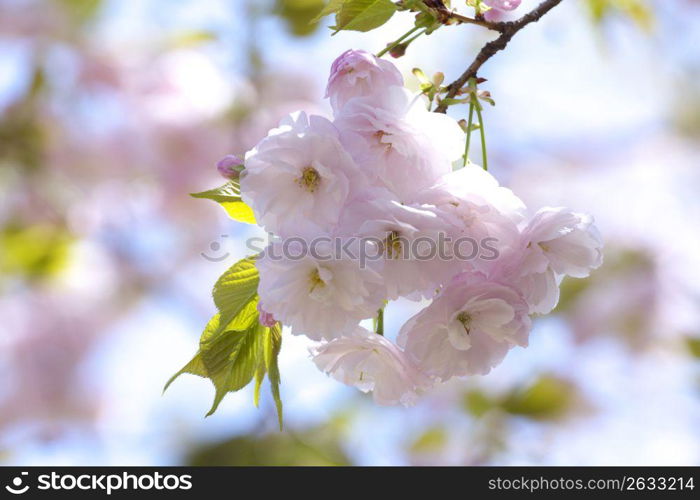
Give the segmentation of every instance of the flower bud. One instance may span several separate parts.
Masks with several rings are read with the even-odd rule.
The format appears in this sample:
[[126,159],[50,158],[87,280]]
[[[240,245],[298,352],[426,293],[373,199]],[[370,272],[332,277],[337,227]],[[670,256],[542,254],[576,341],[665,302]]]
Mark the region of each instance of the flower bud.
[[389,50],[389,53],[392,57],[397,58],[402,57],[406,52],[408,45],[409,44],[403,43],[396,45]]
[[276,325],[278,321],[274,317],[272,313],[266,312],[261,306],[259,302],[257,307],[259,314],[259,321],[261,325],[268,327],[272,327]]
[[243,165],[243,161],[235,155],[227,155],[217,163],[217,169],[220,175],[225,178],[231,180],[236,180],[239,178]]

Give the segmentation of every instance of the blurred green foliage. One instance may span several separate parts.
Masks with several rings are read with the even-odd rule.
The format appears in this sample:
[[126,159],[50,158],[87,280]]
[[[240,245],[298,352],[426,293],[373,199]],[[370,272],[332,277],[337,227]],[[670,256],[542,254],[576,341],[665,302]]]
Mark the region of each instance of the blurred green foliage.
[[352,465],[351,460],[340,446],[339,427],[332,421],[330,425],[312,428],[305,431],[296,433],[289,431],[259,436],[252,435],[235,437],[224,441],[196,448],[189,453],[185,460],[185,465],[200,466],[214,465],[221,466],[337,466]]
[[473,389],[465,393],[463,401],[464,408],[475,417],[481,417],[494,410],[511,415],[536,420],[555,420],[565,416],[572,410],[578,397],[578,390],[573,383],[551,374],[543,374],[530,384],[516,387],[501,395],[491,395],[480,389]]
[[447,431],[442,427],[434,427],[426,430],[409,446],[409,453],[418,454],[438,452],[444,448],[448,441],[449,436]]
[[494,408],[497,403],[488,395],[480,389],[474,389],[465,393],[463,403],[465,409],[471,414],[476,417],[480,417],[486,414],[490,410]]
[[316,18],[323,8],[325,3],[324,0],[277,0],[275,8],[275,13],[282,18],[285,22],[289,31],[296,36],[306,36],[315,32],[319,24]]
[[654,269],[654,260],[644,250],[624,248],[620,249],[606,249],[603,266],[598,270],[594,271],[589,278],[581,279],[565,277],[560,286],[560,298],[554,312],[566,312],[586,290],[593,286],[598,285],[602,282],[613,281],[625,276],[645,272],[649,272]]
[[700,358],[700,337],[686,337],[685,342],[686,340],[686,346],[692,356],[696,358]]
[[653,28],[654,22],[654,16],[653,11],[647,0],[585,0],[585,3],[593,21],[598,24],[613,16],[622,16],[630,19],[641,29],[648,32]]
[[103,4],[103,0],[53,0],[56,2],[62,7],[63,11],[69,15],[73,22],[79,25],[87,23],[94,19],[100,10]]
[[9,226],[0,231],[0,280],[4,276],[19,276],[29,280],[34,280],[53,277],[59,273],[66,266],[73,238],[66,230],[56,226],[42,224],[23,227],[19,226]]
[[29,170],[35,170],[41,167],[43,152],[44,133],[39,121],[37,110],[38,100],[47,87],[46,76],[41,67],[35,67],[30,84],[25,95],[2,113],[0,121],[0,164],[6,163],[18,165]]
[[531,385],[512,391],[503,401],[501,405],[502,409],[511,414],[537,420],[553,420],[564,416],[573,406],[577,389],[571,382],[552,375],[542,375]]

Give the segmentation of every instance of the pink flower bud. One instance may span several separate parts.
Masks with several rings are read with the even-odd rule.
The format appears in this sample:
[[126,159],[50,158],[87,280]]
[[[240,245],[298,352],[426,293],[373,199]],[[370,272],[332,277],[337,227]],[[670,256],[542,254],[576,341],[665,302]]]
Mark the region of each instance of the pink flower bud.
[[227,155],[217,163],[217,169],[220,175],[227,179],[234,180],[239,179],[240,171],[239,167],[243,165],[243,161],[235,155]]
[[258,303],[257,307],[259,314],[259,320],[261,325],[268,327],[272,327],[276,325],[277,321],[271,313],[267,312],[261,307],[260,303]]
[[492,22],[499,22],[503,20],[505,12],[514,10],[520,6],[522,0],[485,0],[484,3],[492,8],[484,14],[485,19]]

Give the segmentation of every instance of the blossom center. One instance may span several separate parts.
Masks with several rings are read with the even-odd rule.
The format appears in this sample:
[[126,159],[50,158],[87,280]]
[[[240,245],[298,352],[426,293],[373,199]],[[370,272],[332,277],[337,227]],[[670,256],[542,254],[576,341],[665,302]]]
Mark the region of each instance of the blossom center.
[[373,135],[376,139],[379,146],[383,146],[387,152],[391,151],[392,147],[392,143],[390,142],[384,142],[384,140],[383,140],[385,136],[391,136],[391,134],[383,130],[377,130]]
[[316,270],[313,270],[310,276],[310,292],[313,292],[317,287],[321,287],[321,288],[325,287],[325,283],[321,277],[319,272],[318,269],[314,269]]
[[385,245],[386,249],[387,257],[391,259],[398,258],[403,254],[403,248],[402,239],[399,232],[395,230],[392,230],[387,237],[385,241]]
[[302,174],[297,181],[300,185],[308,191],[312,193],[317,189],[321,181],[321,177],[317,170],[311,166],[307,166],[302,170]]
[[464,312],[461,312],[457,315],[456,320],[462,324],[468,336],[470,333],[470,325],[472,321],[472,319],[471,315],[466,312],[462,311]]

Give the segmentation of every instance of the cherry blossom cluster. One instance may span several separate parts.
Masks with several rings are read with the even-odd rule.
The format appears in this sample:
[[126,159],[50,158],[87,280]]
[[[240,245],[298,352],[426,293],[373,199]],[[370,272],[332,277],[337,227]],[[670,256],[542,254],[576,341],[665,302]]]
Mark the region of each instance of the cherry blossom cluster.
[[[411,404],[423,390],[454,377],[488,373],[515,346],[527,347],[532,315],[549,313],[558,302],[560,282],[564,276],[585,277],[602,262],[601,240],[590,216],[559,208],[543,208],[529,218],[523,202],[487,172],[471,163],[461,169],[466,136],[456,121],[447,115],[430,112],[423,97],[405,89],[402,76],[393,64],[362,51],[349,50],[333,62],[326,92],[333,110],[333,120],[299,113],[288,116],[246,155],[240,181],[242,199],[252,207],[259,225],[277,237],[258,258],[261,321],[268,325],[278,321],[317,342],[311,353],[318,368],[344,383],[372,393],[377,404]],[[387,302],[401,297],[425,301],[426,306],[401,327],[395,342],[360,325],[363,321],[375,318]],[[442,256],[424,260],[405,251],[414,242],[437,241],[441,235],[454,242],[467,237],[474,241],[493,241],[498,252],[488,258],[459,259],[449,242]],[[315,252],[296,252],[293,258],[279,248],[294,238],[296,245],[320,238],[343,242],[350,247],[371,245],[380,257],[362,265],[354,258],[332,258],[333,244],[315,245]]]

